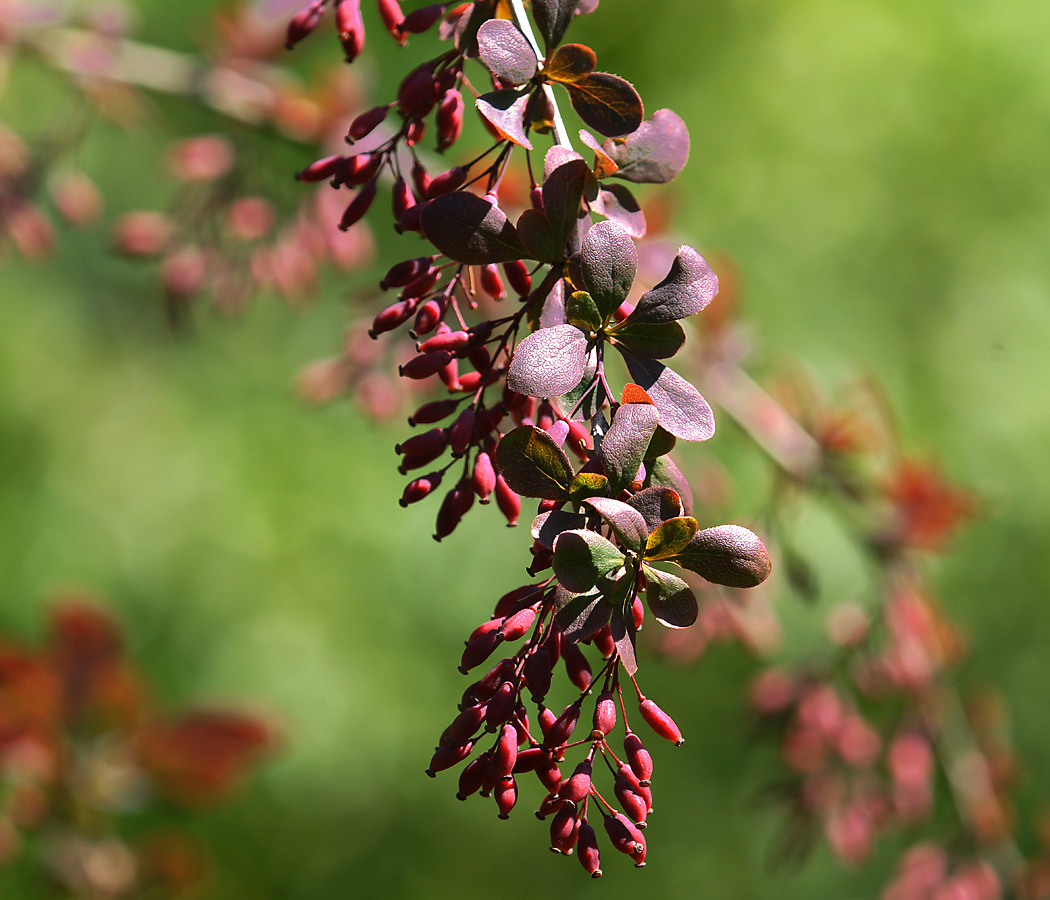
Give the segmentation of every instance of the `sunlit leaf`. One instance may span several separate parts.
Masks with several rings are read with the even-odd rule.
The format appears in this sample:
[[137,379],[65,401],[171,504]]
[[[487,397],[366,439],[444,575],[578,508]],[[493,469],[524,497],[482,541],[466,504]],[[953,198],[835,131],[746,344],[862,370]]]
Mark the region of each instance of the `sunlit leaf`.
[[563,631],[563,639],[573,643],[589,640],[609,622],[612,607],[599,591],[591,590],[586,593],[571,597],[559,611],[556,618]]
[[465,191],[456,191],[436,198],[427,203],[421,215],[421,224],[424,235],[439,251],[457,262],[469,265],[482,265],[520,259],[526,255],[513,226],[499,207],[476,195]]
[[670,456],[665,455],[652,460],[647,466],[647,486],[668,488],[672,490],[679,496],[684,515],[692,515],[694,502],[691,488],[687,480]]
[[610,482],[610,493],[615,497],[635,479],[650,439],[657,426],[659,416],[658,407],[645,403],[629,403],[618,406],[609,429],[602,441],[600,449],[601,458]]
[[532,144],[527,137],[524,122],[524,114],[529,101],[529,96],[527,92],[506,89],[483,94],[476,99],[475,103],[481,115],[490,122],[501,136],[527,149],[532,149]]
[[647,391],[660,412],[660,426],[682,440],[701,441],[709,439],[715,431],[713,412],[696,388],[668,367],[654,360],[643,359],[628,353],[623,353],[625,361],[633,379]]
[[584,331],[597,332],[602,326],[602,318],[592,297],[587,292],[577,291],[570,296],[566,306],[567,321]]
[[674,179],[684,167],[689,155],[689,137],[687,128],[679,116],[669,109],[660,109],[643,123],[631,134],[605,141],[602,147],[619,168],[615,176],[637,183],[665,183]]
[[609,498],[596,497],[586,501],[584,505],[593,508],[614,532],[623,546],[635,553],[641,554],[648,537],[649,530],[644,518],[639,512],[626,503]]
[[506,434],[497,446],[497,461],[500,472],[511,489],[524,496],[559,501],[568,499],[568,490],[573,478],[573,469],[565,453],[546,432],[533,426],[522,426]]
[[619,224],[632,238],[639,239],[645,236],[647,228],[646,218],[634,196],[626,186],[621,184],[609,184],[602,186],[597,196],[591,203],[592,210]]
[[596,65],[596,54],[590,47],[581,44],[571,43],[559,47],[545,67],[544,74],[548,79],[563,82],[574,82],[592,73]]
[[525,337],[516,347],[507,375],[507,384],[513,390],[526,396],[545,397],[554,397],[562,395],[580,383],[585,370],[587,359],[587,336],[575,326],[565,324],[541,329]]
[[698,606],[696,596],[686,582],[675,576],[645,565],[643,569],[647,583],[646,598],[648,607],[657,620],[667,627],[676,628],[688,627],[696,621],[698,614]]
[[532,537],[547,549],[553,549],[553,545],[558,535],[565,531],[583,528],[586,524],[585,516],[565,510],[552,510],[541,514],[534,519],[531,530]]
[[671,558],[683,551],[697,532],[699,526],[697,520],[688,516],[667,519],[650,532],[644,555],[647,560],[658,560]]
[[630,609],[614,606],[610,619],[611,630],[621,664],[628,675],[636,674],[638,667],[635,654],[634,641],[634,623]]
[[600,473],[582,472],[575,476],[570,486],[570,500],[575,503],[580,503],[590,498],[608,496],[608,479]]
[[644,114],[642,100],[632,85],[618,76],[607,73],[595,72],[575,82],[565,83],[572,105],[583,122],[605,136],[629,135],[641,125]]
[[568,590],[578,594],[592,589],[601,577],[615,572],[623,566],[625,557],[611,542],[596,532],[587,530],[574,530],[564,532],[558,536],[554,548],[553,569],[560,582]]
[[754,587],[766,579],[772,568],[768,554],[760,538],[748,529],[734,525],[724,525],[698,531],[686,547],[672,561],[699,574],[707,580],[717,584],[740,588]]
[[512,21],[500,19],[490,19],[478,29],[477,40],[480,58],[489,71],[507,83],[513,85],[522,85],[529,81],[537,72],[538,62],[535,51],[527,39]]
[[610,316],[626,298],[633,284],[637,269],[637,251],[630,237],[621,226],[606,220],[592,227],[582,242],[579,260],[580,271],[584,285],[593,298],[603,318]]
[[686,337],[684,330],[678,322],[642,323],[635,323],[633,315],[619,328],[612,333],[613,339],[636,356],[651,359],[663,359],[672,357],[683,347]]
[[693,315],[708,305],[718,292],[718,279],[702,256],[694,249],[688,246],[681,246],[668,274],[664,280],[641,296],[628,323],[667,323]]
[[684,515],[681,499],[677,492],[669,488],[658,486],[650,486],[637,492],[627,501],[628,505],[635,509],[642,515],[650,530],[654,529],[660,525],[664,520]]

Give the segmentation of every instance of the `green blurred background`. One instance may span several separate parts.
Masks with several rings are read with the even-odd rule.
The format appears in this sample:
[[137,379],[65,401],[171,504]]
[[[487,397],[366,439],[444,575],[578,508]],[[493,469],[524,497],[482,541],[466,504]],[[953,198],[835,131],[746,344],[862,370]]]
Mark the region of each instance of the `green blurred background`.
[[[235,803],[188,823],[212,845],[222,898],[460,897],[627,896],[643,889],[667,897],[771,898],[872,897],[892,869],[898,842],[886,841],[863,871],[844,870],[821,848],[801,870],[770,871],[764,861],[779,815],[753,802],[776,757],[750,743],[742,691],[757,664],[739,649],[717,648],[692,669],[643,660],[646,690],[675,715],[690,741],[681,749],[657,748],[657,800],[646,870],[610,858],[598,883],[546,850],[546,828],[530,816],[540,793],[531,783],[511,821],[498,824],[491,803],[454,800],[454,776],[423,777],[433,742],[452,715],[463,681],[455,669],[462,638],[524,574],[524,533],[496,527],[496,510],[477,511],[440,547],[430,539],[435,506],[399,510],[393,444],[406,428],[376,426],[345,401],[316,411],[300,405],[289,385],[300,366],[339,347],[348,316],[345,296],[376,273],[331,280],[313,305],[299,310],[267,297],[235,320],[203,313],[189,335],[168,332],[158,291],[147,272],[109,256],[104,234],[70,235],[46,266],[6,260],[0,278],[0,626],[27,636],[40,633],[43,601],[57,588],[81,585],[108,597],[127,627],[131,648],[166,703],[235,702],[269,713],[282,723],[287,744]],[[1013,711],[1013,736],[1024,766],[1018,797],[1023,818],[1049,797],[1050,522],[1050,5],[1038,0],[717,0],[641,3],[605,0],[597,13],[575,25],[569,37],[596,47],[601,67],[633,79],[650,109],[671,106],[687,121],[694,141],[690,165],[673,187],[677,233],[701,249],[730,255],[743,275],[745,311],[760,344],[759,373],[800,356],[828,386],[861,373],[878,376],[896,408],[906,448],[941,458],[948,473],[980,496],[983,514],[934,573],[947,611],[975,641],[961,678],[1001,687]],[[221,121],[165,99],[162,118],[131,134],[107,127],[94,130],[77,161],[104,186],[110,215],[166,196],[152,169],[167,140],[223,127]],[[863,590],[850,564],[819,550],[830,528],[816,511],[800,521],[800,544],[813,550],[826,595],[815,609],[784,598],[785,652],[795,653],[820,633],[822,607]],[[140,1],[143,39],[183,48],[207,28],[210,3]],[[704,448],[751,482],[722,519],[752,517],[769,483],[763,467],[731,425]],[[54,103],[51,79],[32,71],[4,96],[0,112],[28,133]],[[365,3],[379,92],[389,91],[404,70]],[[408,254],[383,227],[378,269]],[[326,28],[313,58],[318,63],[338,52]],[[307,161],[274,144],[289,171]]]

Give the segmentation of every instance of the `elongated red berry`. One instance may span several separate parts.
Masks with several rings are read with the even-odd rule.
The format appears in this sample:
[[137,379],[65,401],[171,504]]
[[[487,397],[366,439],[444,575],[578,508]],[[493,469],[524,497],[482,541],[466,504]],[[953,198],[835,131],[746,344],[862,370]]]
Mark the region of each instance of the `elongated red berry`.
[[390,105],[380,105],[372,108],[360,114],[354,119],[349,127],[346,137],[347,142],[352,143],[365,137],[373,131],[386,118]]
[[418,66],[406,75],[398,90],[397,99],[399,111],[406,117],[421,116],[426,114],[432,106],[433,100],[430,99],[433,89],[433,65],[428,62]]
[[383,333],[391,331],[403,324],[409,319],[415,310],[415,302],[411,300],[403,300],[389,306],[376,315],[368,332],[369,336],[374,339]]
[[401,27],[405,17],[397,0],[377,0],[379,12],[384,25],[389,33],[397,40],[399,44],[404,44],[405,40]]
[[477,704],[460,712],[443,734],[439,743],[443,745],[449,743],[461,743],[473,737],[485,719],[486,708],[485,704]]
[[645,848],[644,839],[636,827],[621,813],[614,815],[607,816],[604,820],[605,829],[615,849],[634,858],[643,853]]
[[401,459],[400,463],[397,468],[398,472],[403,475],[413,470],[421,468],[428,465],[438,457],[442,455],[444,451],[444,447],[436,447],[424,452],[404,455]]
[[508,721],[513,714],[517,699],[517,685],[511,681],[505,681],[489,701],[485,718],[490,731]]
[[478,452],[472,472],[472,481],[476,495],[482,504],[487,504],[496,484],[496,475],[490,456],[486,451]]
[[463,653],[459,670],[464,674],[484,662],[502,642],[502,634],[497,630],[485,634],[469,643]]
[[429,299],[419,309],[412,331],[417,337],[430,333],[439,323],[443,314],[442,304],[436,299]]
[[381,290],[386,290],[391,287],[405,287],[430,269],[432,262],[430,257],[422,256],[400,262],[391,267],[380,284]]
[[467,347],[470,343],[471,337],[468,331],[462,330],[453,331],[446,326],[443,329],[439,329],[438,333],[419,344],[419,351],[426,352],[441,349],[447,350],[454,353]]
[[425,453],[438,448],[444,449],[448,442],[448,434],[446,429],[435,428],[421,434],[417,434],[403,442],[395,445],[395,452],[399,454],[418,454]]
[[349,204],[344,212],[338,227],[341,231],[346,231],[360,220],[367,212],[375,198],[377,191],[376,182],[370,181],[361,186],[353,201]]
[[475,418],[475,412],[471,406],[466,406],[449,429],[449,446],[454,457],[461,457],[470,445],[474,430]]
[[507,779],[502,779],[498,781],[493,790],[493,795],[499,811],[499,818],[504,819],[508,819],[509,815],[517,801],[518,791],[517,784],[512,775]]
[[593,878],[601,877],[602,873],[600,866],[600,854],[596,835],[592,826],[584,820],[579,827],[576,848],[577,857],[584,868]]
[[650,699],[645,698],[640,701],[639,709],[643,718],[657,734],[672,742],[677,746],[681,746],[685,742],[681,732],[673,719],[664,712]]
[[576,804],[580,803],[590,792],[591,787],[592,765],[590,759],[585,759],[578,764],[570,777],[563,783],[558,792],[560,797]]
[[446,351],[435,351],[418,355],[403,365],[398,367],[399,375],[410,379],[419,380],[433,376],[452,360],[452,355]]
[[546,749],[551,749],[567,742],[575,727],[580,715],[580,707],[578,703],[573,703],[568,706],[546,732],[542,745]]
[[603,659],[610,659],[616,651],[616,646],[615,641],[612,636],[610,627],[606,625],[592,638],[592,642],[602,655]]
[[413,11],[400,23],[399,28],[402,33],[419,34],[430,29],[443,14],[448,4],[437,3]]
[[574,804],[563,800],[561,807],[552,820],[550,830],[552,851],[568,855],[576,843],[579,828],[579,824],[576,815],[576,808]]
[[536,610],[530,607],[520,610],[504,620],[501,630],[506,641],[516,641],[525,635],[531,627],[536,618]]
[[412,503],[418,502],[426,497],[440,485],[442,476],[440,470],[410,481],[405,488],[399,502],[402,507],[406,507]]
[[467,171],[463,166],[456,166],[436,176],[431,180],[427,190],[426,199],[431,200],[437,197],[456,190],[466,181]]
[[410,282],[404,287],[399,295],[401,299],[414,299],[421,298],[431,290],[440,278],[440,271],[436,269],[429,269]]
[[615,728],[617,717],[615,699],[611,692],[605,691],[600,694],[596,703],[593,719],[593,730],[597,731],[606,736]]
[[522,299],[529,294],[531,287],[531,279],[529,275],[527,266],[520,260],[513,260],[502,264],[509,283]]
[[295,175],[296,180],[308,183],[321,182],[333,177],[341,168],[346,158],[340,155],[333,155],[316,160]]
[[513,773],[518,754],[517,745],[517,733],[513,725],[505,724],[502,728],[494,751],[493,762],[499,778],[509,778]]
[[560,788],[562,781],[562,776],[557,762],[548,754],[546,761],[538,764],[535,770],[538,778],[543,786],[553,794],[557,794]]
[[530,747],[518,751],[513,769],[514,774],[526,772],[535,771],[538,767],[549,759],[549,754],[540,747]]
[[469,754],[473,746],[473,742],[469,741],[459,744],[449,744],[438,748],[433,755],[429,767],[426,771],[427,776],[434,777],[436,772],[449,768],[466,758]]
[[438,150],[443,151],[454,144],[459,138],[462,131],[464,103],[459,90],[451,89],[445,92],[439,104],[436,119],[438,131]]
[[288,25],[285,48],[290,50],[313,31],[322,18],[325,6],[325,0],[315,0],[298,11],[290,21]]
[[631,769],[642,785],[649,785],[653,770],[653,764],[651,756],[645,748],[640,738],[634,732],[628,732],[624,739],[624,751]]
[[541,648],[531,653],[526,659],[524,670],[524,675],[534,701],[539,703],[544,698],[550,689],[552,678],[552,667],[549,653],[545,649]]
[[640,828],[644,828],[648,809],[645,799],[635,790],[632,784],[628,779],[621,776],[616,779],[614,785],[614,792],[617,799],[628,818]]
[[360,0],[337,0],[335,15],[336,29],[345,54],[346,62],[353,62],[363,49],[365,41],[365,31],[360,9]]
[[416,199],[408,185],[403,178],[399,177],[395,180],[392,190],[392,209],[394,218],[399,220],[409,208],[415,205]]
[[508,526],[516,526],[521,510],[521,498],[506,483],[502,475],[497,475],[495,493],[498,507],[507,520]]
[[446,399],[427,403],[417,409],[408,419],[408,423],[413,426],[425,424],[433,424],[446,418],[456,410],[458,403],[454,400]]
[[463,800],[480,790],[491,762],[491,753],[485,753],[476,758],[467,765],[460,774],[457,795],[457,799]]
[[590,685],[593,677],[589,663],[577,644],[573,643],[565,643],[562,648],[562,654],[570,680],[574,685],[582,691],[587,689]]

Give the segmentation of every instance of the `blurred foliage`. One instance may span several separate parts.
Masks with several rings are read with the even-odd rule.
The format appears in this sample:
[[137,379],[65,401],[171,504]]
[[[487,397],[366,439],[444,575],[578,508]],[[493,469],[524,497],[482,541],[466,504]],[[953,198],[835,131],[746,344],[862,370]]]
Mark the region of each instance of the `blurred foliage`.
[[[532,815],[537,789],[506,824],[480,801],[458,805],[450,776],[433,782],[422,776],[435,738],[450,718],[463,681],[455,670],[459,643],[500,593],[525,580],[525,535],[498,527],[495,510],[474,514],[440,547],[430,539],[433,509],[400,510],[393,446],[406,429],[372,424],[347,404],[304,409],[289,387],[297,368],[339,346],[348,316],[345,300],[372,276],[332,281],[308,309],[264,300],[233,321],[205,312],[188,335],[166,331],[158,289],[140,267],[111,257],[99,232],[70,236],[44,266],[6,259],[0,280],[0,626],[25,636],[39,634],[48,593],[71,584],[107,594],[128,632],[131,653],[168,700],[237,700],[283,722],[288,746],[237,803],[190,825],[212,845],[221,898],[460,897],[657,893],[741,898],[875,896],[895,857],[888,843],[861,872],[842,870],[823,849],[799,871],[770,872],[764,858],[777,816],[756,802],[773,751],[752,746],[742,697],[754,663],[739,649],[715,649],[689,670],[646,659],[646,682],[690,738],[680,751],[660,746],[659,803],[651,825],[657,851],[641,873],[615,863],[593,884],[572,864],[548,858]],[[908,448],[940,458],[953,479],[975,489],[982,514],[936,573],[946,609],[974,639],[965,680],[999,686],[1010,705],[1023,772],[1019,808],[1029,814],[1050,795],[1047,669],[1050,519],[1050,403],[1050,153],[1050,6],[1030,0],[900,3],[889,0],[713,0],[651,4],[606,0],[572,35],[597,48],[602,67],[633,79],[650,108],[674,107],[692,130],[693,157],[673,193],[675,231],[706,252],[728,254],[742,275],[745,315],[753,323],[764,371],[801,356],[825,383],[872,372],[884,385]],[[152,169],[167,139],[225,126],[218,118],[165,98],[164,114],[127,133],[106,124],[92,131],[77,160],[104,188],[109,218],[161,190]],[[796,544],[816,559],[823,592],[816,609],[784,597],[785,654],[811,653],[821,636],[821,608],[865,591],[856,561],[837,553],[835,526],[815,507],[799,516]],[[747,524],[769,484],[759,458],[731,424],[701,450],[726,462],[739,489],[725,510]],[[207,28],[210,4],[141,1],[142,37],[186,49]],[[2,99],[2,112],[29,130],[53,101],[53,79],[31,68]],[[368,49],[383,54],[372,71],[388,88],[406,67],[374,26]],[[322,45],[293,59],[306,67],[334,58],[336,48]],[[381,241],[381,263],[407,255],[391,234]],[[0,873],[0,894],[20,898],[16,873]]]

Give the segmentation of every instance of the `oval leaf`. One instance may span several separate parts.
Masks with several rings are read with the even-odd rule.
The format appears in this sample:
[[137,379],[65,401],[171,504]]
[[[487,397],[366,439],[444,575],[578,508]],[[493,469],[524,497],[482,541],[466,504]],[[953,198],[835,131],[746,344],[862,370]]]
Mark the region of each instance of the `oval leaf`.
[[772,568],[768,554],[760,538],[748,529],[734,525],[724,525],[698,531],[690,542],[672,561],[697,573],[710,582],[736,588],[754,587],[766,579]]
[[602,326],[602,318],[592,297],[586,291],[577,291],[570,296],[566,306],[567,321],[586,332],[596,333]]
[[694,502],[691,489],[687,480],[670,456],[661,456],[647,465],[647,486],[651,486],[669,488],[679,495],[684,515],[692,515]]
[[634,641],[634,622],[629,611],[620,606],[614,606],[610,620],[611,630],[621,664],[628,675],[636,674],[638,667],[635,654]]
[[582,593],[593,588],[600,578],[614,572],[623,566],[625,557],[612,543],[596,532],[587,530],[574,530],[561,533],[554,545],[553,569],[562,586],[573,593]]
[[531,530],[532,537],[547,549],[553,549],[553,545],[557,537],[565,531],[585,528],[586,521],[584,516],[564,510],[552,510],[536,517],[533,522]]
[[618,406],[608,431],[602,440],[600,448],[601,459],[610,483],[610,494],[615,497],[635,479],[641,465],[649,441],[657,426],[659,415],[657,407],[644,403],[631,403]]
[[636,356],[651,359],[661,359],[673,357],[684,344],[686,337],[684,330],[677,322],[645,323],[635,323],[632,316],[619,328],[612,333],[615,341]]
[[475,101],[478,111],[496,130],[504,138],[527,149],[532,149],[532,143],[528,140],[524,124],[524,115],[529,99],[528,93],[508,89],[492,92],[479,96]]
[[582,44],[571,43],[559,47],[544,69],[544,74],[548,79],[561,82],[572,82],[577,81],[593,72],[596,66],[596,53],[589,47]]
[[585,334],[573,325],[565,324],[541,329],[525,337],[515,349],[507,376],[507,384],[513,390],[526,396],[545,397],[555,397],[564,394],[579,384],[584,374],[587,361],[587,339]]
[[713,412],[696,388],[668,367],[654,360],[641,359],[629,353],[623,353],[625,361],[633,379],[650,395],[660,414],[660,425],[674,436],[688,441],[701,441],[709,439],[715,432]]
[[718,279],[705,260],[696,250],[688,246],[681,246],[668,274],[663,281],[642,295],[629,319],[629,323],[665,323],[691,316],[706,307],[718,292]]
[[683,551],[697,532],[698,528],[698,523],[696,519],[686,516],[667,519],[651,532],[647,541],[644,557],[648,560],[670,559]]
[[632,134],[641,125],[644,114],[642,100],[632,85],[618,76],[607,73],[594,73],[575,82],[565,83],[572,105],[584,123],[607,137]]
[[480,58],[488,70],[508,84],[520,85],[529,81],[537,73],[538,63],[535,51],[525,36],[511,21],[504,19],[489,19],[478,29],[477,40]]
[[647,228],[646,218],[634,196],[626,186],[619,184],[610,184],[602,187],[591,206],[592,210],[615,222],[625,229],[632,238],[639,239],[645,236]]
[[649,529],[643,516],[628,504],[613,499],[596,497],[586,500],[585,504],[595,510],[613,531],[623,546],[635,553],[640,553],[645,546],[649,533]]
[[546,175],[542,189],[544,213],[559,243],[559,252],[563,248],[566,240],[576,224],[581,211],[581,200],[590,171],[585,161],[577,155],[556,166]]
[[548,50],[556,46],[560,41],[572,20],[576,10],[577,0],[532,0],[532,11],[538,30],[543,37]]
[[439,251],[453,260],[468,265],[482,265],[521,259],[525,254],[514,228],[501,209],[480,197],[465,191],[456,191],[436,198],[427,203],[421,215],[421,224],[424,235]]
[[689,155],[689,137],[687,128],[679,116],[669,109],[660,109],[635,131],[625,137],[604,141],[603,148],[608,157],[619,167],[615,174],[619,178],[638,183],[665,183],[674,179],[684,167]]
[[683,580],[677,577],[646,566],[644,570],[647,584],[646,597],[649,608],[653,615],[664,625],[671,628],[687,628],[696,621],[698,614],[698,606],[695,594]]
[[610,316],[628,296],[637,271],[637,251],[631,238],[622,227],[610,220],[593,225],[582,242],[579,261],[580,271],[584,285],[593,298],[604,319]]
[[554,233],[544,213],[531,207],[523,211],[516,223],[516,229],[518,237],[529,257],[538,261],[552,263],[560,262],[564,255],[564,241]]
[[579,133],[580,141],[595,152],[595,163],[592,169],[597,179],[606,178],[617,172],[617,165],[607,154],[598,140],[585,129],[581,129]]
[[573,503],[580,503],[590,498],[608,496],[608,479],[602,474],[590,472],[582,472],[577,474],[570,485],[569,491],[570,499]]
[[572,597],[559,611],[556,618],[563,631],[563,639],[573,643],[589,640],[609,622],[612,606],[598,591],[590,591],[586,593]]
[[669,488],[657,486],[652,486],[643,489],[632,496],[626,503],[641,514],[650,530],[655,529],[665,520],[682,516],[684,512],[681,499],[677,492]]
[[508,486],[518,494],[534,498],[562,501],[568,499],[568,490],[573,478],[573,470],[567,456],[546,432],[533,426],[521,426],[506,434],[497,446],[497,464]]

